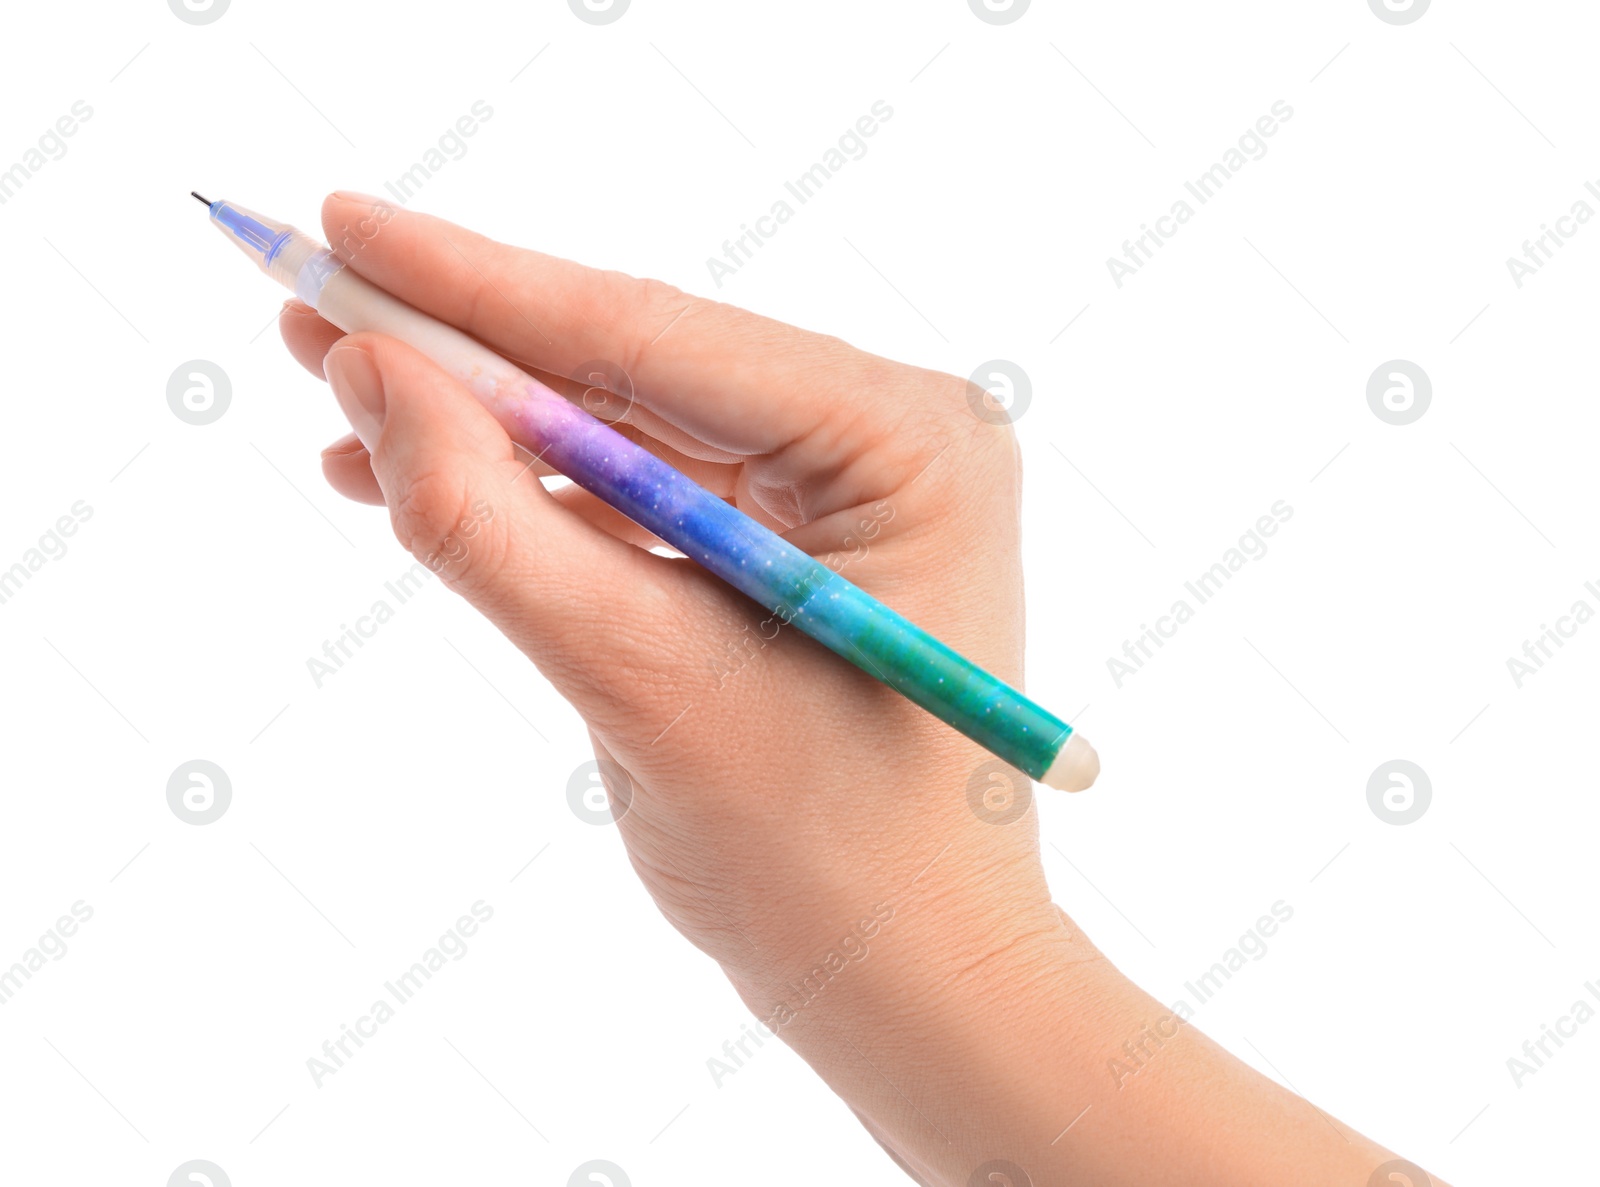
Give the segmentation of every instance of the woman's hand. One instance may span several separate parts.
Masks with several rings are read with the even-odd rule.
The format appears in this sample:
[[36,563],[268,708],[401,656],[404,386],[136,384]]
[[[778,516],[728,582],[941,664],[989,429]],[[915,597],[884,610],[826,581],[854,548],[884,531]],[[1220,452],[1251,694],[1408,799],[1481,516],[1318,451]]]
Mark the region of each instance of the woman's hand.
[[[388,505],[397,537],[519,646],[587,721],[631,860],[663,913],[689,940],[718,960],[755,1015],[805,1056],[909,1172],[930,1184],[1362,1184],[1389,1155],[1230,1057],[1185,1023],[1155,1048],[1133,1083],[1108,1069],[1166,1010],[1120,976],[1049,900],[1029,782],[956,733],[685,560],[649,551],[660,543],[575,485],[546,491],[543,470],[456,381],[407,345],[376,335],[345,336],[303,305],[288,304],[281,325],[289,349],[312,373],[327,376],[356,433],[324,452],[328,480],[350,498]],[[1019,550],[1020,457],[1009,426],[977,414],[984,394],[962,379],[901,364],[654,282],[577,266],[355,195],[334,195],[322,211],[329,242],[350,267],[412,305],[479,338],[1003,679],[1021,686],[1024,614]]]
[[[878,909],[939,901],[939,923],[920,959],[956,970],[1061,925],[1041,875],[1033,813],[1004,828],[986,822],[968,806],[968,785],[988,754],[687,561],[648,552],[658,541],[575,485],[550,493],[487,412],[459,385],[405,344],[367,334],[346,338],[302,304],[290,303],[281,321],[291,352],[316,374],[326,373],[360,437],[331,446],[324,465],[332,485],[353,498],[388,504],[399,540],[492,619],[587,720],[632,861],[665,915],[744,989],[800,976]],[[337,195],[324,207],[325,232],[347,265],[413,305],[463,329],[600,414],[640,443],[1004,679],[1020,685],[1024,618],[1018,544],[1019,456],[1010,428],[975,416],[966,381],[900,364],[676,289],[502,245],[438,220]],[[991,797],[1010,783],[979,777]]]

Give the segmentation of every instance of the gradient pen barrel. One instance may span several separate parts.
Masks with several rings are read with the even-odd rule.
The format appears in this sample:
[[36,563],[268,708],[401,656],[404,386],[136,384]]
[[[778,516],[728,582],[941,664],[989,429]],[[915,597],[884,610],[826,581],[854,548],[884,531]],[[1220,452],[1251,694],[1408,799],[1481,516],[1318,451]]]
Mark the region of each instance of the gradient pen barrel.
[[649,452],[565,401],[556,409],[535,396],[519,418],[520,436],[539,438],[542,459],[767,609],[782,622],[796,628],[1033,777],[1043,778],[1071,733],[1071,727],[815,559],[712,494]]

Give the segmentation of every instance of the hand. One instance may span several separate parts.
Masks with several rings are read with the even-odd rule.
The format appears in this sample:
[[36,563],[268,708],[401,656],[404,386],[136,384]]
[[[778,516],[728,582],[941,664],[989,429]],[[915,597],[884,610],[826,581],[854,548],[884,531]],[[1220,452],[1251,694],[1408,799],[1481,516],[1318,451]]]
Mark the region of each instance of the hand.
[[[656,540],[577,486],[547,493],[489,414],[431,363],[401,343],[365,334],[346,338],[304,306],[291,302],[281,320],[288,347],[313,373],[326,373],[364,440],[346,438],[324,455],[328,480],[349,497],[388,504],[399,540],[492,619],[588,721],[597,754],[624,772],[620,831],[637,870],[666,916],[746,991],[800,977],[877,911],[904,908],[907,893],[943,904],[919,960],[966,968],[996,949],[1061,929],[1038,862],[1035,816],[994,828],[968,808],[967,785],[988,754],[685,560],[651,554]],[[1021,684],[1023,613],[1018,545],[1019,455],[1010,430],[974,416],[964,380],[907,366],[675,289],[501,245],[444,222],[398,210],[373,219],[370,203],[335,196],[323,211],[327,237],[351,267],[408,302],[465,330],[575,399],[600,379],[577,373],[587,361],[604,360],[627,409],[621,431],[1003,678]],[[385,411],[379,426],[366,410],[373,394]]]
[[[315,374],[326,374],[356,432],[323,454],[329,482],[351,498],[388,505],[397,537],[518,645],[586,719],[597,756],[620,772],[610,787],[629,857],[665,916],[719,962],[753,1012],[813,1065],[908,1173],[925,1184],[1059,1184],[1362,1184],[1392,1156],[1229,1055],[1121,976],[1049,899],[1032,805],[1005,825],[968,804],[969,783],[988,754],[683,559],[651,553],[655,540],[576,486],[547,491],[497,423],[460,385],[408,346],[376,335],[347,336],[293,302],[281,318],[288,348]],[[502,245],[441,221],[337,194],[323,208],[326,236],[349,266],[402,299],[474,336],[569,397],[594,402],[598,373],[628,411],[619,429],[1004,679],[1020,687],[1024,614],[1019,549],[1020,458],[1010,430],[973,415],[966,381],[900,364],[672,288]],[[1138,1077],[1114,1070],[1137,1043]]]

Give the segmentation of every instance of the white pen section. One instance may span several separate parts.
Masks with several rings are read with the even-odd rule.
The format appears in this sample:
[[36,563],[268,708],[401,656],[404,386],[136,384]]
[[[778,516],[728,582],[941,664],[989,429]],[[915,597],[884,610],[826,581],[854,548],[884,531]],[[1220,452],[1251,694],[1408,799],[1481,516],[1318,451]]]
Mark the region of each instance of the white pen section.
[[506,423],[507,401],[545,395],[557,400],[562,398],[521,369],[462,332],[431,317],[365,280],[318,240],[300,230],[226,201],[211,204],[213,225],[256,263],[257,267],[337,327],[349,333],[379,332],[408,343],[458,379]]
[[348,333],[378,332],[406,342],[441,366],[494,410],[497,396],[513,393],[525,398],[536,393],[561,398],[529,374],[464,333],[420,311],[362,278],[309,236],[297,231],[267,271],[330,322]]

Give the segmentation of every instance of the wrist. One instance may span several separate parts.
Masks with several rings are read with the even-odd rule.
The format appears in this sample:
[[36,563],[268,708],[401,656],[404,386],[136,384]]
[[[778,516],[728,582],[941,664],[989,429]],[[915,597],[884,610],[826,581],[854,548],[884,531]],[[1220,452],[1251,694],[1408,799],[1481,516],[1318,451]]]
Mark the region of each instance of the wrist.
[[760,1023],[803,1057],[852,1104],[862,1105],[850,1088],[854,1080],[871,1078],[871,1065],[900,1068],[935,1093],[962,1080],[960,1068],[929,1055],[933,1051],[958,1051],[981,1045],[1003,1058],[1009,1049],[1026,1050],[1026,1019],[1060,1014],[1064,997],[1088,988],[1078,972],[1090,964],[1105,968],[1102,956],[1043,894],[1025,907],[1008,907],[996,901],[979,910],[969,904],[959,911],[917,895],[885,898],[850,917],[835,917],[831,931],[811,931],[811,956],[792,955],[770,962],[760,972],[729,972],[736,990]]
[[1136,1078],[1117,1070],[1113,1061],[1127,1058],[1124,1040],[1142,1037],[1164,1009],[1114,968],[1053,904],[1047,915],[1030,910],[952,933],[946,914],[899,909],[880,929],[868,954],[830,979],[797,1010],[762,1012],[784,985],[742,989],[746,1002],[847,1102],[877,1140],[929,1187],[957,1187],[1005,1180],[1017,1187],[1088,1183],[1122,1186],[1154,1181],[1198,1183],[1293,1181],[1318,1185],[1360,1181],[1388,1152],[1246,1067],[1188,1024],[1145,1050]]
[[797,1052],[860,1117],[874,1136],[929,1184],[961,1183],[989,1157],[1003,1157],[1031,1166],[1068,1123],[1059,1076],[1084,1085],[1103,1065],[1103,1052],[1060,1060],[1061,1027],[1101,1029],[1100,1016],[1128,983],[1045,896],[1016,909],[997,900],[976,909],[909,895],[867,915],[877,926],[849,958],[842,943],[831,948],[840,959],[799,961],[789,973],[734,980],[741,997],[764,1026]]

